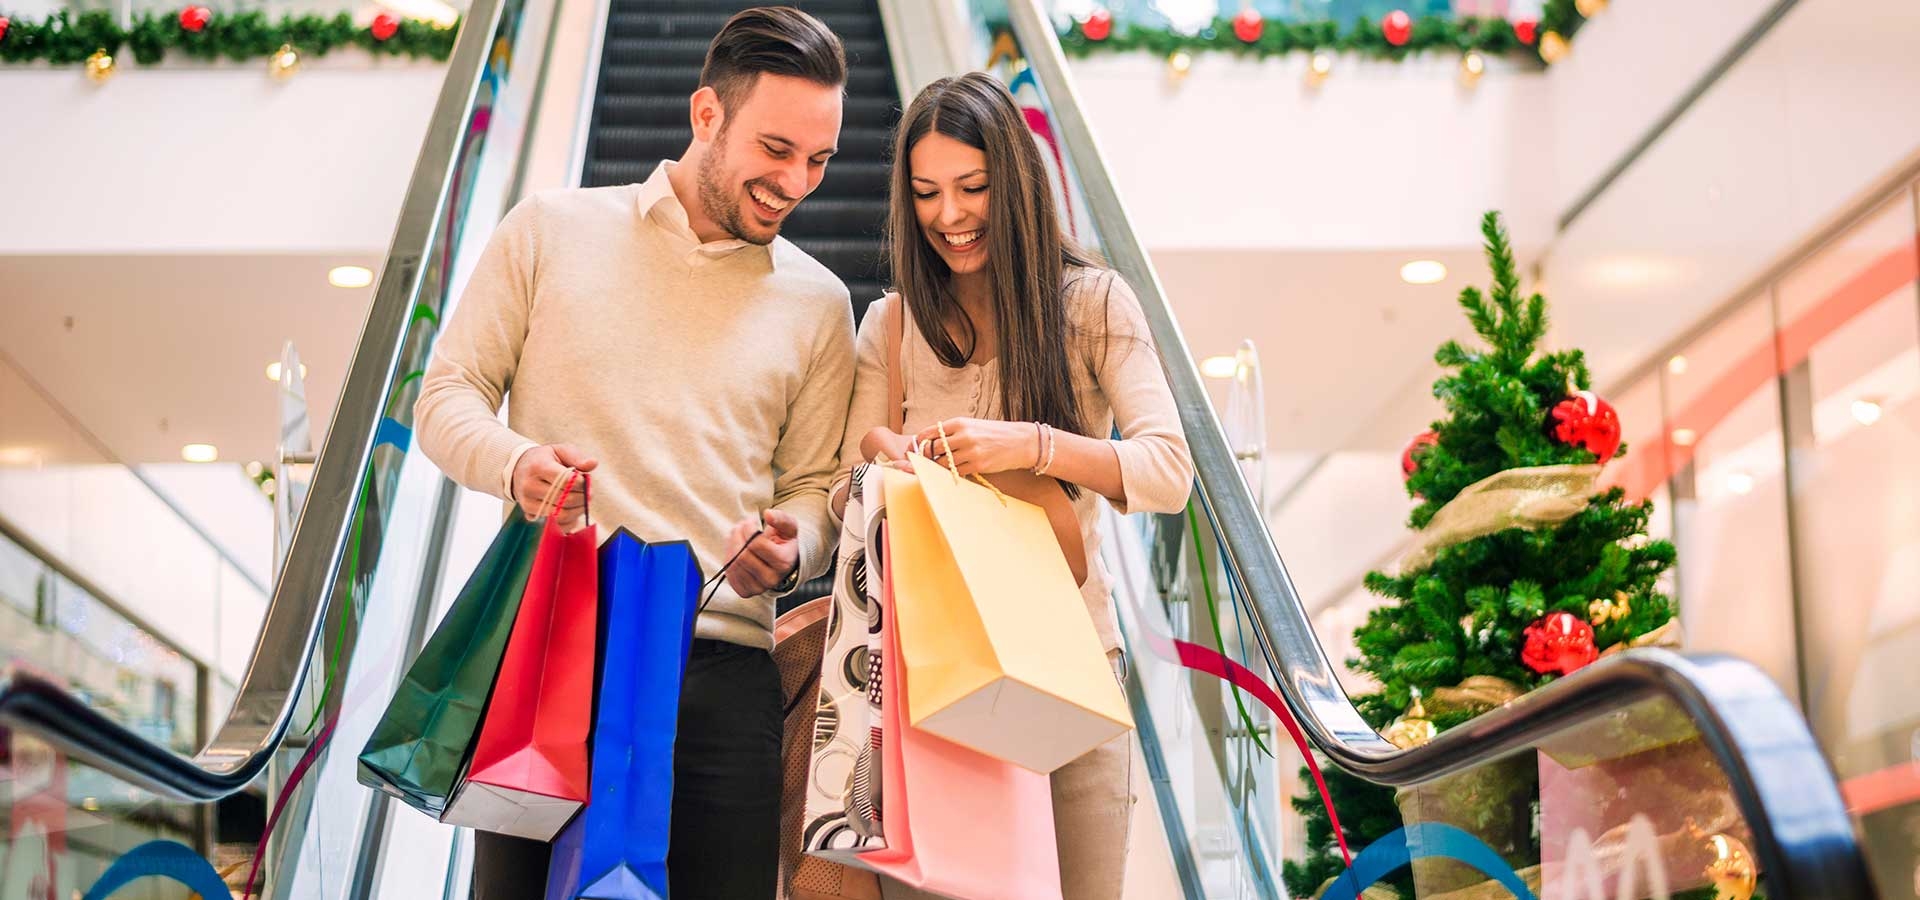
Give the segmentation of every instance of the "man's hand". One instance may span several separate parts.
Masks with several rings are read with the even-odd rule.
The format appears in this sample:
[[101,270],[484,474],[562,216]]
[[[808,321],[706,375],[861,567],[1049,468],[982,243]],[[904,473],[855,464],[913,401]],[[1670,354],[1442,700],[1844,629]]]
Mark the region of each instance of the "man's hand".
[[[551,444],[531,449],[522,455],[515,468],[513,479],[514,498],[528,517],[536,517],[541,514],[540,504],[569,467],[584,473],[590,472],[598,465],[596,460],[569,444]],[[586,509],[586,492],[583,484],[576,483],[555,515],[562,528],[570,527],[580,520]]]
[[[782,510],[765,510],[760,519],[748,518],[737,523],[732,530],[723,559],[734,559],[726,572],[727,582],[736,595],[745,598],[767,593],[787,578],[797,567],[799,551],[797,521],[792,515]],[[751,536],[751,545],[746,543]]]

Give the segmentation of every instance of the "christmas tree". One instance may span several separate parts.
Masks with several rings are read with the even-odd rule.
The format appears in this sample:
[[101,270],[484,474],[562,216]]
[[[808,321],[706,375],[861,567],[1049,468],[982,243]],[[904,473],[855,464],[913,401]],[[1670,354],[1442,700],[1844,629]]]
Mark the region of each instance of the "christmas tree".
[[[1393,602],[1374,609],[1355,634],[1358,656],[1348,663],[1378,682],[1378,690],[1354,699],[1369,723],[1406,748],[1590,663],[1603,652],[1669,640],[1675,609],[1657,583],[1674,561],[1673,545],[1646,536],[1651,502],[1628,502],[1621,489],[1595,487],[1602,466],[1626,453],[1614,409],[1591,391],[1591,378],[1580,350],[1540,351],[1547,328],[1546,302],[1538,293],[1522,298],[1509,241],[1497,213],[1488,213],[1481,226],[1493,278],[1490,292],[1465,288],[1458,301],[1485,347],[1447,341],[1434,356],[1446,371],[1432,389],[1447,413],[1402,454],[1406,488],[1417,503],[1408,520],[1417,541],[1394,573],[1370,572],[1364,582],[1370,591]],[[1330,768],[1326,779],[1354,852],[1402,825],[1392,791]],[[1290,894],[1310,897],[1345,867],[1317,797],[1295,799],[1294,807],[1306,820],[1307,858],[1284,867]],[[1399,893],[1410,897],[1403,871]]]

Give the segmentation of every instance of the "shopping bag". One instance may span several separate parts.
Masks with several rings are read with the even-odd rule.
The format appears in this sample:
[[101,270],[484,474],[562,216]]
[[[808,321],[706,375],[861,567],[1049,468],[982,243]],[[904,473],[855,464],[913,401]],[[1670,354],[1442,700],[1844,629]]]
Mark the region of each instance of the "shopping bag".
[[[910,694],[912,673],[895,664],[902,639],[897,612],[913,602],[889,590],[904,561],[890,542],[882,562],[887,575],[882,588],[882,638],[885,648],[880,661],[883,719],[882,816],[886,847],[850,857],[854,864],[915,887],[963,900],[1058,900],[1062,895],[1049,776],[982,754],[905,724],[904,699]],[[890,511],[899,499],[888,484]]]
[[900,600],[900,645],[910,693],[905,697],[910,725],[1040,773],[1049,773],[1132,729],[1131,716],[1044,509],[954,473],[916,454],[909,457],[915,472],[885,471],[893,589]]
[[495,680],[530,573],[543,525],[516,512],[508,517],[474,571],[403,678],[360,755],[357,777],[361,783],[384,791],[437,818],[442,813],[466,761]]
[[682,683],[689,653],[701,578],[691,547],[685,542],[646,544],[624,529],[617,530],[600,550],[600,592],[605,626],[592,741],[591,797],[585,809],[562,832],[550,865],[547,900],[656,900],[667,897],[667,858],[673,786],[674,752]]
[[[441,818],[441,822],[549,842],[586,801],[588,794],[588,736],[591,723],[598,603],[597,529],[590,522],[572,533],[564,533],[556,517],[545,520],[532,568],[468,767]],[[588,476],[570,475],[554,506],[563,506],[573,490],[588,493]]]

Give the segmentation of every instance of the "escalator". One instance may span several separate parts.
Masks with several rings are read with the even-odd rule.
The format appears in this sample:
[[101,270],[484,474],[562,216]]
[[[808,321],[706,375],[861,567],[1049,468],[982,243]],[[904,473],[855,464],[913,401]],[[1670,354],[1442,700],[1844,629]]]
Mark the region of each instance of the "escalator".
[[[1278,704],[1329,762],[1399,792],[1402,836],[1358,851],[1354,891],[1393,871],[1421,897],[1524,896],[1557,877],[1567,898],[1693,896],[1740,863],[1758,871],[1766,898],[1874,897],[1848,814],[1826,764],[1791,705],[1756,668],[1736,660],[1640,651],[1596,664],[1409,751],[1396,748],[1365,724],[1343,691],[1247,488],[1150,262],[1132,231],[1077,103],[1052,29],[1037,2],[1014,0],[1003,8],[1034,84],[1023,93],[1059,140],[1067,184],[1092,221],[1081,233],[1135,286],[1162,352],[1199,472],[1193,520],[1111,516],[1108,553],[1130,659],[1129,692],[1147,772],[1137,814],[1163,833],[1171,884],[1162,896],[1282,898],[1280,863],[1301,849],[1280,811],[1308,787],[1296,781],[1278,716],[1242,728],[1222,684],[1167,648],[1206,641],[1202,580],[1228,586],[1236,655],[1275,690]],[[456,47],[353,363],[245,678],[207,746],[191,758],[128,728],[48,674],[10,666],[0,687],[8,841],[0,861],[0,899],[79,896],[105,876],[207,857],[240,819],[215,804],[252,793],[279,823],[252,823],[268,839],[258,878],[270,898],[465,897],[471,836],[403,810],[355,783],[354,759],[395,680],[450,595],[456,491],[407,440],[419,372],[473,257],[508,204],[527,145],[525,110],[540,102],[543,7],[530,0],[478,0]],[[908,23],[934,5],[915,0],[802,2],[847,34],[855,67],[842,148],[821,192],[797,210],[788,235],[847,280],[856,305],[879,295],[886,133],[897,114],[896,63],[954,70],[972,61],[945,59]],[[581,171],[587,185],[637,180],[685,144],[685,106],[706,40],[737,4],[673,0],[609,0]],[[237,870],[216,873],[229,886],[246,880],[245,854]]]

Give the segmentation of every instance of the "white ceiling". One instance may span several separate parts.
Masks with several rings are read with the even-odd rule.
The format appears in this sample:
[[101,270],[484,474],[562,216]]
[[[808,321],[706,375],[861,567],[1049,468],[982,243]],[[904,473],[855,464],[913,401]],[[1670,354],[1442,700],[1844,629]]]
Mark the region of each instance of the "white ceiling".
[[31,390],[17,377],[0,377],[0,447],[37,447],[44,462],[101,461],[101,449],[127,464],[179,462],[183,444],[214,443],[225,461],[271,460],[275,451],[279,417],[276,385],[266,379],[265,366],[279,359],[283,342],[293,340],[308,368],[307,391],[317,442],[330,418],[343,374],[359,336],[371,289],[339,289],[327,284],[327,271],[338,264],[378,265],[366,254],[317,255],[0,256],[0,352],[39,387]]

